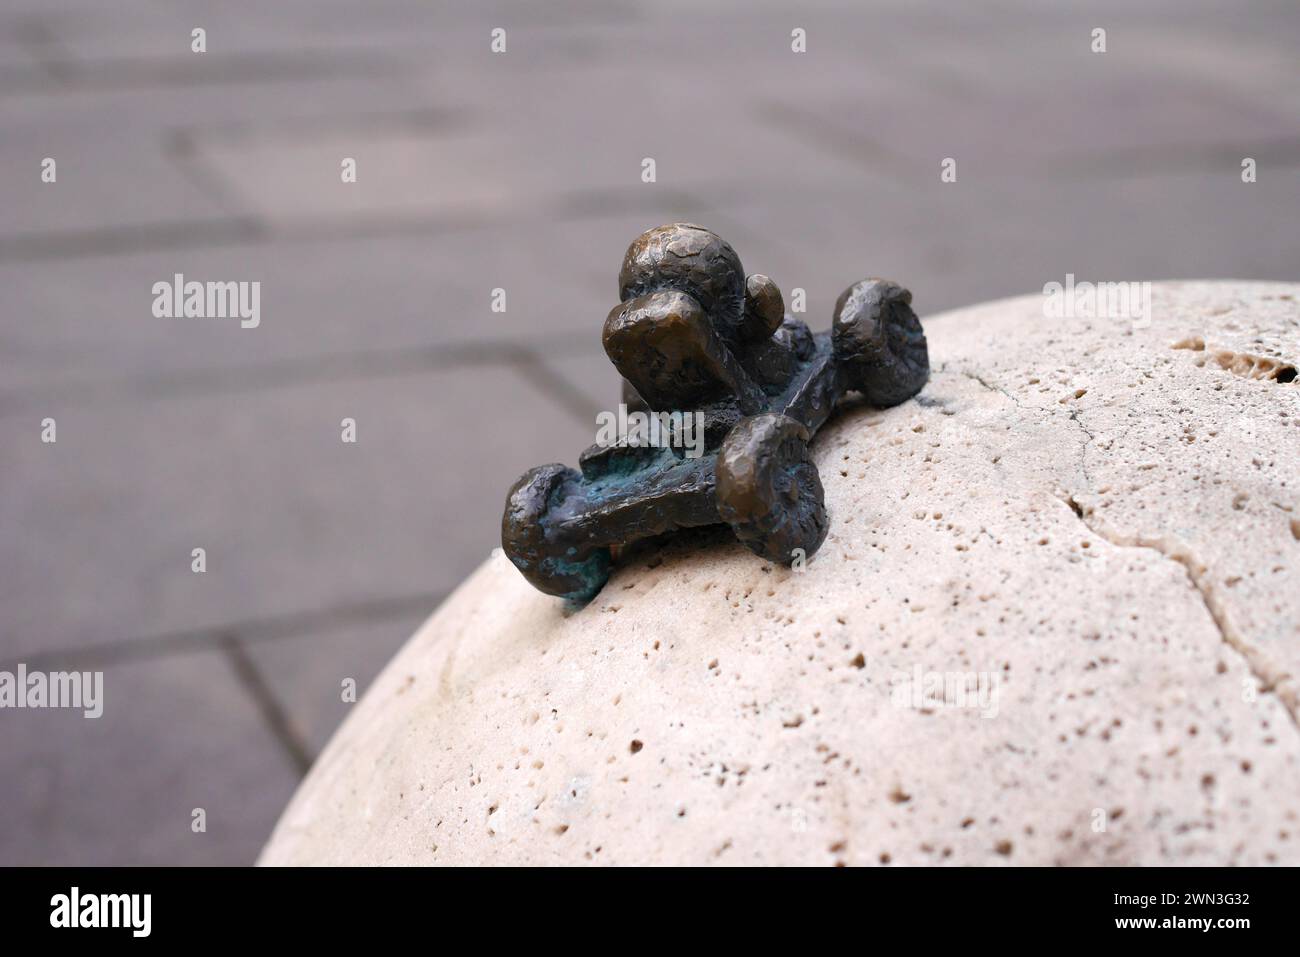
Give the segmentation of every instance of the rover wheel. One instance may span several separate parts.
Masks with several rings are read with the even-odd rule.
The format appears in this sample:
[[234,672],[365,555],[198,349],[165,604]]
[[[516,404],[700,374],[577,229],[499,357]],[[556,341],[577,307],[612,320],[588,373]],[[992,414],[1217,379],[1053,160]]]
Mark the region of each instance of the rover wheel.
[[563,465],[551,464],[534,468],[521,477],[509,491],[502,521],[502,546],[506,555],[532,585],[542,592],[575,601],[587,601],[599,591],[610,575],[611,554],[609,548],[601,546],[582,546],[564,542],[555,535],[555,524],[548,519],[549,512],[569,494],[576,494],[580,473]]
[[921,390],[929,376],[928,347],[920,322],[911,308],[911,292],[888,279],[867,279],[850,286],[840,297],[836,305],[832,334],[835,358],[849,372],[849,387],[860,392],[873,404],[882,407],[894,406],[912,397]]
[[809,456],[809,432],[795,419],[775,413],[764,413],[741,420],[727,436],[718,455],[716,496],[719,514],[731,526],[738,539],[759,556],[788,566],[798,558],[810,556],[820,547],[828,529],[823,490],[816,467]]

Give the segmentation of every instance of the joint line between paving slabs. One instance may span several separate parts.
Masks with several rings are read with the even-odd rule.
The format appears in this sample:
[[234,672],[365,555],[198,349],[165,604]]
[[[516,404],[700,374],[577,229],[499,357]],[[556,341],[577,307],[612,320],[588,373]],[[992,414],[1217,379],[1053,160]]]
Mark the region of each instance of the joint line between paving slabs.
[[226,635],[235,635],[246,644],[266,642],[308,634],[321,634],[353,625],[403,618],[424,618],[439,605],[446,592],[413,594],[361,601],[316,610],[296,611],[272,617],[232,622],[217,626],[126,639],[110,644],[70,647],[11,657],[0,662],[0,669],[15,668],[20,661],[30,668],[88,667],[209,650]]
[[486,341],[482,342],[455,342],[442,345],[345,354],[333,353],[311,358],[286,358],[244,366],[185,369],[174,372],[141,374],[133,377],[73,383],[50,390],[29,390],[6,396],[0,392],[0,417],[35,408],[45,409],[92,403],[101,408],[106,404],[250,392],[256,390],[291,388],[314,383],[407,376],[492,364],[508,367],[521,361],[521,348],[507,343]]
[[232,633],[224,633],[218,639],[218,643],[240,683],[253,700],[267,728],[293,763],[300,776],[305,775],[314,760],[309,747],[297,732],[282,705],[243,643]]
[[532,350],[522,350],[510,360],[522,377],[546,396],[554,400],[580,424],[593,427],[602,405],[584,390],[570,382],[568,378],[557,371]]

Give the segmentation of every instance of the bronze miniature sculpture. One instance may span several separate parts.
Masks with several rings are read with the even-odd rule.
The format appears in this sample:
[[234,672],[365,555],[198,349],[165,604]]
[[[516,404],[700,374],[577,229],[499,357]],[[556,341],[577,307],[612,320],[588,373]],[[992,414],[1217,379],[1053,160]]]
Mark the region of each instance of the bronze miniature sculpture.
[[704,417],[703,455],[684,456],[680,443],[593,445],[579,456],[580,471],[556,463],[531,469],[510,488],[502,524],[503,551],[532,585],[544,592],[580,602],[595,596],[610,575],[611,549],[679,529],[727,522],[741,542],[761,557],[784,564],[812,555],[824,540],[828,526],[822,486],[807,446],[846,392],[859,392],[876,407],[895,406],[918,393],[929,377],[927,343],[907,289],[885,279],[867,279],[850,286],[838,299],[831,331],[813,335],[805,323],[785,314],[782,295],[773,281],[761,274],[746,275],[733,248],[710,230],[692,224],[673,224],[646,231],[627,249],[619,276],[621,303],[608,314],[602,334],[605,351],[623,377],[626,406],[664,417],[669,434],[682,422],[665,414],[699,409]]

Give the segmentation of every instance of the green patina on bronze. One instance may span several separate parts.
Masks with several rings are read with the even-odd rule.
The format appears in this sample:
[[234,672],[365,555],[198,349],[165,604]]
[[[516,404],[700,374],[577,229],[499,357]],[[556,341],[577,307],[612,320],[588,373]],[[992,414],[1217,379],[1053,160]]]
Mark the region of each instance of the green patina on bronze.
[[865,279],[849,287],[838,299],[831,331],[813,335],[803,322],[785,314],[781,292],[767,275],[746,275],[734,249],[710,230],[692,224],[673,224],[646,231],[628,248],[619,275],[620,304],[609,313],[602,332],[605,351],[624,378],[624,401],[630,409],[703,413],[703,455],[689,459],[678,446],[594,445],[580,455],[578,471],[556,463],[531,469],[510,488],[502,524],[503,550],[528,581],[543,592],[582,602],[597,594],[611,572],[612,549],[674,530],[726,522],[750,550],[783,565],[814,554],[826,536],[827,520],[822,486],[807,446],[843,396],[858,391],[874,406],[895,406],[918,393],[929,377],[928,347],[908,290],[885,279]]

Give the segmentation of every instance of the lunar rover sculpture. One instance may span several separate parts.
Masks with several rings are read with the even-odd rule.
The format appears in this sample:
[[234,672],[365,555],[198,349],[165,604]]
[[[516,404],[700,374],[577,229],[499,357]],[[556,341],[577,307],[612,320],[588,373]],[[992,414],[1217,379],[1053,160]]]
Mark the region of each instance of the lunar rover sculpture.
[[632,242],[619,274],[620,303],[607,315],[602,336],[605,351],[624,379],[624,401],[629,408],[649,412],[703,412],[703,455],[688,457],[671,433],[683,418],[665,416],[667,440],[656,445],[596,444],[580,454],[578,471],[557,463],[531,469],[510,488],[502,523],[502,546],[512,562],[538,590],[580,602],[596,595],[609,576],[613,549],[681,528],[728,523],[739,540],[762,558],[787,565],[816,551],[826,537],[828,521],[819,477],[808,444],[845,394],[856,391],[880,408],[898,404],[919,393],[929,376],[927,344],[908,290],[886,279],[866,279],[853,284],[838,298],[831,330],[814,335],[803,322],[785,314],[779,287],[764,274],[746,275],[733,248],[705,227],[682,223],[653,228]]

